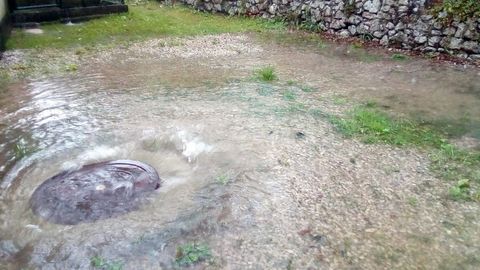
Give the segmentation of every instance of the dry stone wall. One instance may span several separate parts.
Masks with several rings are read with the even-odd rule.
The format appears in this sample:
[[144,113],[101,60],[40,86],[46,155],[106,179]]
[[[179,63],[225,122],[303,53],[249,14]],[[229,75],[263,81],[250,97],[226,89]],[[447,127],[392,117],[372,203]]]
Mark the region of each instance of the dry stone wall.
[[320,30],[346,37],[355,36],[379,42],[381,45],[426,52],[443,52],[455,54],[461,57],[480,60],[480,18],[461,20],[456,19],[446,22],[445,18],[446,14],[440,14],[433,16],[427,7],[432,0],[180,0],[185,4],[190,5],[199,10],[224,13],[233,15],[238,14],[255,15],[263,17],[285,20],[303,25],[310,29]]

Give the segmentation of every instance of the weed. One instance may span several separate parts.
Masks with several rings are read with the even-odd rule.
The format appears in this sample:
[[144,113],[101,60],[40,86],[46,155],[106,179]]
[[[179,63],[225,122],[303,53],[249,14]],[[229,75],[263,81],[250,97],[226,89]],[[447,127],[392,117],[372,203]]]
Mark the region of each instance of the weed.
[[355,44],[355,43],[349,46],[350,50],[352,56],[353,56],[360,61],[370,63],[368,62],[372,62],[380,60],[380,58],[378,55],[370,53],[362,46],[358,46],[358,44]]
[[207,245],[194,243],[188,243],[177,247],[175,263],[180,266],[189,266],[197,263],[203,261],[209,260],[212,256],[210,248]]
[[228,176],[224,174],[220,174],[222,175],[219,175],[216,179],[217,182],[223,185],[226,185],[229,181],[230,180]]
[[19,160],[35,152],[36,150],[32,147],[27,146],[27,142],[25,140],[21,139],[20,141],[13,146],[13,150],[14,154],[16,160]]
[[269,96],[273,94],[274,90],[272,87],[267,86],[264,86],[260,87],[257,91],[259,95],[264,96]]
[[115,261],[111,262],[107,260],[100,256],[97,255],[91,258],[91,264],[94,268],[106,270],[121,270],[123,269],[123,265],[121,262]]
[[414,207],[417,206],[418,202],[417,198],[413,197],[409,197],[407,200],[409,205],[414,206]]
[[301,22],[299,28],[303,30],[314,32],[321,32],[322,29],[321,28],[319,24],[310,20],[306,20]]
[[305,105],[301,103],[294,102],[285,107],[276,107],[274,108],[274,112],[276,115],[283,116],[294,113],[302,113],[307,112],[307,109]]
[[308,93],[316,91],[315,90],[315,89],[309,86],[300,86],[300,89],[304,92]]
[[326,116],[326,112],[325,114],[321,109],[311,109],[308,111],[310,115],[311,115],[315,118],[324,118]]
[[356,49],[360,49],[363,48],[363,44],[361,42],[355,41],[357,42],[353,42],[352,46],[351,44],[352,48]]
[[363,33],[365,34],[361,34],[360,37],[363,40],[368,41],[372,41],[374,37],[373,36],[372,34],[368,33]]
[[407,56],[403,54],[393,54],[391,58],[394,60],[399,61],[403,61],[408,59],[408,56]]
[[345,97],[336,95],[336,96],[333,97],[333,103],[336,105],[343,105],[347,103],[348,103],[348,101]]
[[453,200],[466,200],[470,199],[470,181],[467,179],[462,179],[457,182],[454,186],[449,189],[449,194]]
[[289,101],[294,101],[296,99],[296,95],[293,91],[289,90],[287,90],[283,92],[283,99]]
[[262,81],[269,82],[276,80],[277,80],[277,74],[276,76],[274,67],[270,66],[268,66],[259,69],[255,71],[256,77],[258,79]]
[[78,70],[78,66],[75,64],[68,64],[65,68],[66,71],[69,72],[74,72]]

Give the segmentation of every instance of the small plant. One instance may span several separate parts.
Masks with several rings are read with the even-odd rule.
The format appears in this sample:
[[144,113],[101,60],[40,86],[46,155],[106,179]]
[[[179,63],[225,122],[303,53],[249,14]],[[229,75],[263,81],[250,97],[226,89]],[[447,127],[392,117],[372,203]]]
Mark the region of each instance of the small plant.
[[372,34],[368,33],[364,33],[360,35],[360,38],[365,41],[372,41],[374,38]]
[[308,93],[316,91],[315,90],[315,89],[309,86],[301,86],[300,89],[304,92]]
[[283,98],[288,101],[294,101],[296,99],[296,95],[293,91],[287,90],[283,93]]
[[415,207],[416,205],[417,207],[418,202],[417,198],[413,197],[409,197],[408,200],[408,204],[410,204],[410,205]]
[[355,41],[354,43],[353,41],[352,48],[356,49],[360,49],[363,48],[363,44],[361,42]]
[[189,266],[197,263],[203,261],[209,260],[212,256],[210,248],[207,245],[194,243],[188,243],[177,247],[175,263],[180,266]]
[[407,60],[409,58],[406,55],[402,54],[393,54],[391,58],[394,60],[399,61]]
[[333,103],[336,105],[343,105],[347,103],[348,103],[348,101],[345,97],[341,96],[334,96],[333,99]]
[[468,200],[471,198],[470,195],[470,181],[467,179],[462,179],[457,182],[454,186],[450,188],[449,193],[452,199],[457,200]]
[[19,160],[35,152],[36,150],[35,148],[31,147],[28,146],[26,141],[22,139],[19,142],[14,145],[13,149],[14,155],[17,160]]
[[107,261],[107,260],[100,256],[97,255],[91,258],[91,264],[94,268],[98,269],[107,270],[122,270],[123,268],[123,264],[120,262],[115,261],[111,262]]
[[65,68],[65,70],[69,72],[73,72],[78,70],[78,66],[75,64],[68,64]]
[[257,70],[256,71],[255,73],[257,78],[263,81],[269,82],[272,81],[277,80],[277,74],[276,76],[274,67],[270,66],[268,66]]
[[268,96],[272,95],[274,91],[271,87],[263,86],[257,90],[259,95],[264,96]]
[[226,185],[229,181],[229,177],[227,175],[223,174],[221,175],[220,175],[216,178],[217,182],[223,185]]
[[310,20],[305,20],[300,23],[300,27],[299,28],[303,30],[314,32],[321,32],[322,29],[321,28],[319,24]]

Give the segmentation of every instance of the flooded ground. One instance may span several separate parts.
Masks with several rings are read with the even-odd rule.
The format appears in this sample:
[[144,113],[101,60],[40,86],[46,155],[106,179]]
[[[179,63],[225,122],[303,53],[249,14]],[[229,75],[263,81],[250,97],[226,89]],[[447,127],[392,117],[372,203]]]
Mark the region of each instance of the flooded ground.
[[[359,102],[374,101],[395,115],[403,115],[452,126],[460,138],[468,138],[476,145],[480,136],[480,71],[476,69],[433,64],[426,60],[394,61],[384,54],[373,54],[361,48],[305,40],[304,36],[223,35],[153,40],[81,54],[75,51],[62,53],[25,51],[7,52],[2,64],[5,69],[29,64],[35,70],[48,69],[47,75],[36,75],[4,86],[0,99],[0,155],[2,180],[0,194],[0,269],[92,269],[92,258],[101,258],[108,263],[102,267],[120,265],[125,269],[174,269],[178,245],[195,242],[209,245],[213,259],[193,266],[201,269],[476,269],[480,263],[480,225],[478,221],[480,207],[477,202],[456,202],[445,197],[448,183],[430,172],[428,154],[416,149],[364,144],[341,136],[322,115],[326,113],[342,113]],[[76,168],[84,164],[113,159],[134,159],[153,165],[164,183],[141,209],[119,217],[71,226],[50,224],[35,217],[29,208],[28,201],[35,188],[48,178],[62,170]],[[252,79],[253,70],[269,65],[275,67],[280,80],[269,83]]]

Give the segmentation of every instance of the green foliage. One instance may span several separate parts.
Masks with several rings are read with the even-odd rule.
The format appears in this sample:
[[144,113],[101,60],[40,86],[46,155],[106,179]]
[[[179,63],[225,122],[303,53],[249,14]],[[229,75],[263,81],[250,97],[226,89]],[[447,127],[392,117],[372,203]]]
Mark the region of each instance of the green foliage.
[[257,70],[255,72],[257,79],[262,80],[260,81],[270,82],[278,79],[277,74],[276,76],[275,71],[274,67],[270,66],[266,66],[268,67],[264,67]]
[[189,266],[197,263],[203,261],[210,259],[212,256],[210,248],[207,245],[194,243],[188,243],[177,247],[175,263],[180,266]]
[[457,200],[480,200],[480,152],[461,150],[451,144],[449,144],[444,136],[445,132],[434,128],[434,127],[422,125],[416,122],[410,121],[403,119],[395,119],[380,111],[372,103],[367,106],[361,106],[348,113],[345,117],[329,116],[330,122],[341,132],[345,135],[350,137],[354,136],[366,143],[382,143],[400,146],[416,146],[431,150],[431,169],[444,179],[457,181],[456,185],[449,190],[450,197]]
[[229,184],[228,183],[230,179],[227,175],[223,174],[222,174],[220,175],[216,178],[216,180],[217,182],[223,185]]
[[111,262],[107,260],[102,257],[97,255],[91,258],[91,264],[94,268],[98,269],[107,270],[121,270],[123,269],[123,265],[121,262],[115,261]]
[[409,58],[406,55],[402,54],[393,54],[391,58],[394,60],[401,61],[406,60]]
[[465,199],[480,200],[479,193],[478,193],[480,181],[480,152],[471,152],[458,149],[453,145],[446,143],[442,143],[439,148],[431,154],[432,163],[430,167],[442,177],[449,180],[458,181],[456,185],[449,192],[452,198],[457,199]]
[[163,7],[156,3],[152,2],[146,5],[130,6],[128,13],[111,15],[72,26],[56,23],[43,25],[44,34],[38,35],[32,35],[19,30],[13,32],[7,43],[7,49],[32,48],[53,48],[76,47],[99,44],[114,44],[162,36],[172,35],[176,36],[210,34],[230,32],[257,32],[283,29],[284,26],[276,22],[259,19],[235,16],[225,16],[213,14],[202,13],[183,7]]
[[468,200],[470,197],[469,193],[470,187],[470,183],[468,179],[462,179],[457,182],[449,191],[449,195],[455,200]]
[[310,20],[304,20],[306,21],[302,21],[299,26],[300,29],[313,32],[321,32],[322,29],[321,28],[319,24]]
[[300,86],[300,88],[303,92],[308,93],[314,92],[315,90],[315,89],[309,86],[308,86],[302,85],[304,86]]
[[68,64],[65,68],[66,71],[70,72],[74,72],[78,70],[78,65],[74,64]]
[[19,160],[37,151],[38,150],[33,147],[28,145],[27,141],[23,139],[21,139],[13,146],[13,150],[14,154],[16,160]]
[[427,128],[421,127],[412,122],[405,120],[394,120],[384,113],[373,107],[362,106],[353,110],[347,117],[343,118],[333,116],[329,119],[339,131],[348,136],[358,136],[363,142],[370,143],[385,143],[395,145],[437,146],[441,144],[442,140],[439,134]]
[[440,4],[436,5],[433,9],[434,13],[438,15],[439,13],[444,12],[447,14],[446,19],[450,19],[457,18],[464,20],[468,18],[480,18],[480,1],[476,0],[443,0]]
[[290,90],[287,90],[283,92],[283,99],[287,100],[288,101],[294,101],[296,99],[296,95],[295,92],[294,92]]

